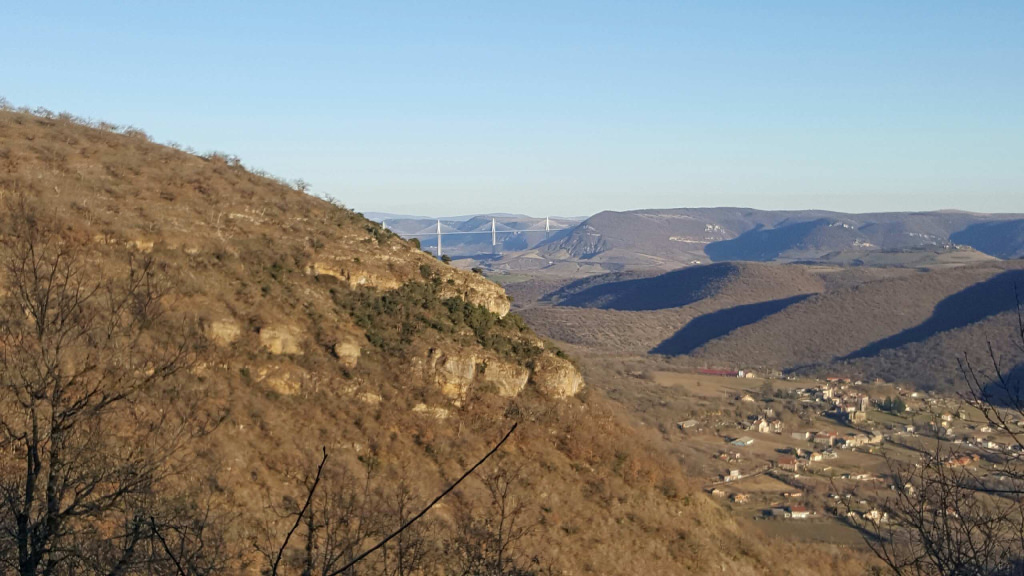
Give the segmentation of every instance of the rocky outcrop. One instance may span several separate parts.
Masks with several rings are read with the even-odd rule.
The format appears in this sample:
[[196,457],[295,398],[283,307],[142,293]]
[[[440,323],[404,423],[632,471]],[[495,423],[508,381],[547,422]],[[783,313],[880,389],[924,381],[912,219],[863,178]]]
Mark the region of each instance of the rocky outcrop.
[[211,341],[220,346],[228,346],[238,340],[241,334],[241,328],[239,324],[232,320],[216,320],[209,323],[206,328],[206,335]]
[[334,355],[338,358],[339,362],[343,367],[351,369],[356,366],[362,354],[362,350],[358,342],[354,339],[345,338],[337,342],[333,347]]
[[357,395],[356,398],[359,401],[363,403],[376,406],[380,404],[383,399],[381,395],[375,393],[367,392],[362,392]]
[[491,357],[481,357],[472,353],[455,353],[433,349],[428,352],[426,359],[418,359],[413,362],[417,370],[422,372],[425,379],[438,387],[445,396],[456,401],[461,400],[474,385],[490,386],[496,394],[506,398],[516,397],[530,382],[543,393],[554,398],[566,398],[574,396],[586,386],[578,369],[569,361],[546,352],[536,361],[532,370],[509,361]]
[[534,370],[531,376],[531,381],[540,391],[552,397],[563,398],[574,396],[582,390],[585,384],[581,374],[575,366],[569,361],[550,354],[544,354],[535,364]]
[[272,325],[260,329],[259,334],[260,345],[272,354],[277,355],[300,355],[303,353],[301,345],[303,333],[301,329],[293,326],[281,325]]
[[307,269],[307,274],[315,276],[323,276],[332,277],[348,284],[352,287],[371,287],[386,290],[397,289],[403,283],[389,274],[380,274],[365,270],[353,270],[344,268],[339,262],[327,260],[313,262]]
[[143,253],[151,253],[155,245],[154,241],[145,239],[134,239],[126,242],[126,246],[130,249]]
[[294,366],[284,366],[276,365],[268,365],[258,368],[254,374],[256,381],[264,385],[278,393],[284,395],[293,395],[300,392],[308,377],[308,373],[304,369]]
[[474,382],[480,360],[475,354],[462,355],[444,352],[436,349],[431,349],[423,365],[424,377],[430,382],[436,385],[445,396],[452,399],[461,399],[466,393]]
[[468,302],[483,307],[503,318],[511,309],[511,303],[502,287],[480,276],[473,274],[460,273],[451,269],[447,274],[443,275],[443,282],[440,291],[440,298],[460,297]]
[[493,386],[499,395],[506,398],[518,395],[526,386],[530,377],[529,369],[510,362],[494,359],[488,359],[484,363],[480,379],[482,383]]
[[438,420],[446,420],[449,416],[449,410],[439,407],[431,407],[421,403],[413,407],[413,412],[431,417]]

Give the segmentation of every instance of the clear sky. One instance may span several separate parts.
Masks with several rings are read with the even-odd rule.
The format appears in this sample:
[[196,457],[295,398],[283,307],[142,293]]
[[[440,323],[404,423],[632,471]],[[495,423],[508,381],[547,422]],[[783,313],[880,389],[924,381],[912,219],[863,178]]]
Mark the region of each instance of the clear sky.
[[237,154],[248,164],[287,178],[300,178],[358,210],[429,214],[500,212],[579,215],[609,209],[727,205],[766,208],[822,208],[849,211],[957,209],[1024,212],[1024,1],[858,1],[517,1],[199,2],[141,0],[129,2],[9,0],[0,9],[0,94],[16,105],[38,106],[142,128],[159,140]]

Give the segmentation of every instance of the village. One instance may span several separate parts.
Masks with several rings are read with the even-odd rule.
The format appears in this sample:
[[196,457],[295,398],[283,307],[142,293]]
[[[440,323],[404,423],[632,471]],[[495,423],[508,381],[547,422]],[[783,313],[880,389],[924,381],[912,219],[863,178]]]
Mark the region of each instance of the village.
[[809,539],[852,544],[860,542],[858,528],[866,521],[876,523],[889,521],[884,502],[892,493],[892,466],[914,466],[939,446],[951,467],[969,467],[976,475],[999,475],[1001,465],[1021,449],[1012,439],[993,430],[981,413],[962,398],[914,390],[878,380],[868,382],[840,376],[808,380],[772,374],[763,377],[752,371],[702,369],[695,374],[659,373],[653,376],[660,383],[686,387],[694,398],[684,417],[673,425],[706,479],[705,490],[737,514],[757,519],[766,532],[804,532]]

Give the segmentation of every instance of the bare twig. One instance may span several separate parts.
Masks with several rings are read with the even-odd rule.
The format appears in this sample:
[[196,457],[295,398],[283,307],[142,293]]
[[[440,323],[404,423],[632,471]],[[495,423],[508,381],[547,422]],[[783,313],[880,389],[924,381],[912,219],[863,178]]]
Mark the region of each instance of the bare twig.
[[155,518],[151,516],[150,519],[150,526],[155,536],[156,536],[165,552],[174,564],[179,575],[182,576],[188,576],[177,558],[171,550],[168,544],[160,532],[156,523]]
[[312,502],[316,490],[321,478],[322,472],[328,458],[326,447],[322,447],[323,456],[321,462],[318,467],[316,475],[305,502],[298,514],[294,524],[287,534],[278,551],[275,559],[272,565],[271,574],[275,576],[278,574],[278,568],[285,550],[291,538],[301,523],[302,519]]
[[429,503],[426,507],[391,534],[369,549],[365,551],[341,568],[332,572],[327,576],[337,576],[343,573],[380,548],[407,529],[424,515],[442,499],[450,493],[479,467],[499,450],[517,428],[519,423],[515,423],[500,441],[482,458],[446,489]]

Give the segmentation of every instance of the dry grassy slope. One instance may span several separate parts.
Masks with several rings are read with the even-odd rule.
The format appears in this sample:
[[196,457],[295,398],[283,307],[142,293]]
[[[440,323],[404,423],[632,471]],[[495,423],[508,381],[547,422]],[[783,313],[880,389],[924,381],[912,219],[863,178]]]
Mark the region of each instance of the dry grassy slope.
[[[948,270],[924,271],[837,289],[808,299],[751,325],[743,327],[721,338],[714,340],[695,352],[696,356],[741,364],[789,367],[827,363],[838,357],[849,355],[871,344],[922,324],[932,316],[935,306],[948,297],[1004,272],[1024,268],[1024,262],[1012,261],[977,265]],[[919,364],[913,370],[922,371]]]
[[[499,288],[481,278],[446,267],[355,214],[248,171],[227,157],[199,157],[151,143],[145,138],[86,127],[68,119],[0,111],[0,195],[26,195],[91,247],[94,269],[102,273],[105,258],[131,251],[150,253],[160,262],[175,314],[200,320],[214,344],[209,360],[194,373],[210,390],[209,404],[227,409],[227,419],[213,434],[195,443],[196,462],[179,481],[213,488],[215,503],[228,513],[235,547],[248,550],[252,524],[268,516],[267,504],[301,494],[301,477],[315,462],[321,444],[332,454],[332,465],[358,469],[357,460],[375,454],[383,476],[407,475],[424,501],[486,449],[515,418],[522,423],[507,453],[526,465],[528,494],[543,522],[525,546],[559,570],[608,574],[764,573],[797,547],[760,541],[726,518],[722,511],[688,488],[677,467],[652,447],[644,434],[625,425],[611,404],[596,395],[555,400],[551,397],[575,391],[572,369],[554,355],[533,349],[537,338],[511,320],[494,322],[486,345],[467,324],[447,320],[440,299],[457,294],[502,313],[507,304]],[[848,573],[855,561],[846,552],[815,548],[784,569],[789,574]],[[400,313],[403,320],[394,333],[379,331]],[[427,320],[417,320],[418,309],[433,311]],[[359,326],[368,313],[376,321]],[[442,506],[435,519],[447,518]],[[517,390],[527,377],[533,384]]]
[[[732,307],[820,292],[825,289],[825,279],[813,269],[801,266],[783,266],[755,263],[722,263],[688,268],[653,277],[634,275],[604,275],[573,283],[553,293],[551,298],[560,299],[560,306],[533,306],[520,312],[536,330],[548,337],[576,345],[621,353],[645,353],[664,341],[694,318]],[[611,309],[569,306],[570,303],[615,308]],[[669,309],[660,306],[679,304]]]

